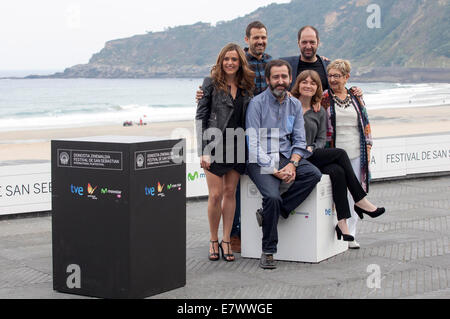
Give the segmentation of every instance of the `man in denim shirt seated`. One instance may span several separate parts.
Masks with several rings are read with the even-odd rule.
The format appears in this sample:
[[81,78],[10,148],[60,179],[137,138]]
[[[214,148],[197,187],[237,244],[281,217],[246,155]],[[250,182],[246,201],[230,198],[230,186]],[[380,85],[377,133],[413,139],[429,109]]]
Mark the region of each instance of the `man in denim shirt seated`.
[[[263,231],[262,246],[262,254],[259,266],[267,270],[277,268],[272,256],[277,252],[278,235],[277,226],[280,214],[285,218],[306,199],[321,178],[321,173],[317,168],[304,159],[311,155],[306,149],[306,143],[301,103],[296,99],[287,95],[287,91],[292,81],[292,71],[290,66],[285,60],[273,60],[267,64],[265,72],[268,89],[251,100],[246,113],[246,123],[249,153],[248,174],[257,187],[263,197],[262,209],[257,211],[257,219]],[[280,195],[280,185],[284,186],[291,185],[286,192]]]

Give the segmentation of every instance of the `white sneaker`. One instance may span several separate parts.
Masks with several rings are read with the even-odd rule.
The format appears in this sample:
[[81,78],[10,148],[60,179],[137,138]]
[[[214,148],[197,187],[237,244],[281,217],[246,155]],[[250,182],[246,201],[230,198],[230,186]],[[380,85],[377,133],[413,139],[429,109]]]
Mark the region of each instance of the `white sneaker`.
[[355,240],[354,241],[350,241],[348,244],[349,249],[360,249],[360,247],[359,243]]

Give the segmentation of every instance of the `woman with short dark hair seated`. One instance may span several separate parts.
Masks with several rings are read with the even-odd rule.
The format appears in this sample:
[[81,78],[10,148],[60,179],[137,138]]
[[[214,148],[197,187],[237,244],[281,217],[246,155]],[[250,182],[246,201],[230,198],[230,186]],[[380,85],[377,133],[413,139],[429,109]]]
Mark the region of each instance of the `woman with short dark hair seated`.
[[326,143],[327,125],[327,113],[324,108],[320,108],[319,112],[314,112],[312,106],[322,100],[322,86],[318,73],[312,70],[304,70],[297,78],[292,91],[292,95],[299,99],[302,104],[307,144],[307,149],[313,154],[307,159],[313,164],[320,169],[323,174],[329,175],[332,183],[333,198],[335,203],[338,220],[338,224],[336,226],[337,238],[352,242],[354,241],[354,235],[351,235],[346,220],[352,217],[347,196],[347,188],[355,201],[355,207],[361,215],[365,213],[372,217],[376,217],[384,213],[385,209],[374,206],[366,197],[367,194],[362,187],[356,176],[349,158],[345,150],[338,148],[324,148]]

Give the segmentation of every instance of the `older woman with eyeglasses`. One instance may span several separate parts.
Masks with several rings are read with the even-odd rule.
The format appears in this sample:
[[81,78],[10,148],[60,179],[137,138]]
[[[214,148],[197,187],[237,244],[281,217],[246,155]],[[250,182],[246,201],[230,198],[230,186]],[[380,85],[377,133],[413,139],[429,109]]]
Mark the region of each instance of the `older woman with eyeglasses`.
[[[347,82],[350,77],[351,66],[349,61],[338,59],[330,63],[327,69],[327,73],[330,89],[324,92],[322,100],[322,106],[327,110],[328,124],[327,140],[331,147],[337,147],[345,150],[349,157],[354,171],[366,194],[369,189],[369,172],[370,150],[372,146],[372,141],[370,125],[364,102],[361,97],[356,97],[346,86]],[[354,205],[353,199],[349,194],[348,201],[354,208],[351,212],[352,217],[347,220],[348,228],[351,236],[355,237],[358,218],[363,219],[365,214],[373,218],[377,217],[385,212],[385,208],[378,208],[373,211],[367,211]],[[357,249],[361,246],[355,241],[349,243],[349,248]]]

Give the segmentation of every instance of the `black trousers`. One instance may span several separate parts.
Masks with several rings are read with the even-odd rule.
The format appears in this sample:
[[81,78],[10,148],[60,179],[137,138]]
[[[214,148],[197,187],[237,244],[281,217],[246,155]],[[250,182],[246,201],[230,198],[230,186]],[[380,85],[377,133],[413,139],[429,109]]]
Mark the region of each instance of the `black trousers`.
[[347,189],[350,191],[355,203],[363,199],[367,194],[363,189],[354,173],[350,160],[347,154],[343,149],[335,148],[329,148],[325,149],[316,149],[313,153],[307,160],[318,168],[322,173],[330,176],[332,187],[333,198],[336,208],[338,220],[347,219],[351,217],[351,214],[347,197]]

